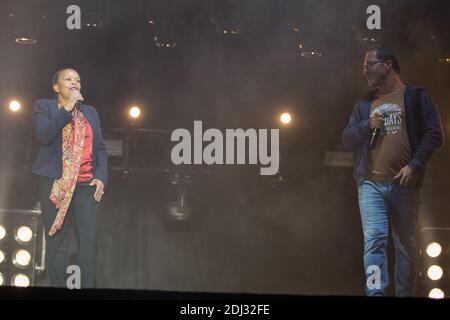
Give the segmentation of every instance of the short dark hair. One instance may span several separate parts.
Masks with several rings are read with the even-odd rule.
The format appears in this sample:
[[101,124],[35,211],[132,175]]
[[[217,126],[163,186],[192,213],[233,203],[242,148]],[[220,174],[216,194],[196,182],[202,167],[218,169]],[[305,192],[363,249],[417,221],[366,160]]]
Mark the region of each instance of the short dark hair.
[[52,78],[52,83],[53,85],[57,84],[60,74],[64,71],[70,69],[70,70],[74,70],[73,68],[69,67],[63,67],[65,68],[60,68],[59,70],[55,72]]
[[391,60],[392,62],[392,67],[395,72],[399,74],[400,72],[400,64],[398,56],[395,50],[391,47],[385,45],[379,44],[378,44],[368,48],[366,52],[376,51],[376,55],[377,59],[382,61]]

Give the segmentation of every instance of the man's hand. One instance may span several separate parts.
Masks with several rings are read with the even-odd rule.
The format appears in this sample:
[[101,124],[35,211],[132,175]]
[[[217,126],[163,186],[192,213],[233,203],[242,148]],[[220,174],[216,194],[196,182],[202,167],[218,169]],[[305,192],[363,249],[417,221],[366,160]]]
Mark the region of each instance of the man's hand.
[[96,189],[94,195],[94,199],[98,202],[100,201],[104,193],[104,184],[101,180],[94,178],[90,184],[90,186],[96,186]]
[[410,186],[414,186],[417,176],[413,169],[410,166],[406,165],[406,166],[402,168],[399,172],[394,178],[395,179],[401,178],[400,179],[400,185],[405,187]]
[[369,123],[370,129],[381,128],[383,127],[384,123],[384,118],[382,114],[378,112],[375,112],[370,118]]

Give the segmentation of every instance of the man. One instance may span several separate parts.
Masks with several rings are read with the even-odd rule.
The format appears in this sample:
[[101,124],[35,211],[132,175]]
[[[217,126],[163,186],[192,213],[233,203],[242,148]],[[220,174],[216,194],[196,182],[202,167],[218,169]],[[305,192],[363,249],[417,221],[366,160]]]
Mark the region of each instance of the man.
[[380,44],[368,49],[365,56],[363,71],[369,85],[375,89],[357,103],[342,136],[343,144],[346,149],[356,151],[354,176],[357,181],[359,204],[364,236],[364,266],[367,279],[366,294],[370,296],[385,296],[385,290],[389,283],[387,255],[388,221],[392,222],[392,234],[395,250],[395,272],[396,296],[413,296],[415,292],[415,285],[418,266],[418,250],[416,232],[421,189],[426,165],[435,150],[443,144],[443,130],[438,110],[430,94],[422,88],[405,85],[400,78],[400,65],[398,57],[392,48]]

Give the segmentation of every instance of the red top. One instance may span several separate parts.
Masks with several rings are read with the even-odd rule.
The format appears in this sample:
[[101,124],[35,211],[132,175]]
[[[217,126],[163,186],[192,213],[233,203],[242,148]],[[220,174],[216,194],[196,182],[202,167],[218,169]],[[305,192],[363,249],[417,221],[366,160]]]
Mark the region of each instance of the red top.
[[83,182],[91,180],[93,177],[93,164],[92,157],[93,135],[92,129],[86,118],[84,116],[85,128],[85,137],[83,151],[78,179],[77,182]]

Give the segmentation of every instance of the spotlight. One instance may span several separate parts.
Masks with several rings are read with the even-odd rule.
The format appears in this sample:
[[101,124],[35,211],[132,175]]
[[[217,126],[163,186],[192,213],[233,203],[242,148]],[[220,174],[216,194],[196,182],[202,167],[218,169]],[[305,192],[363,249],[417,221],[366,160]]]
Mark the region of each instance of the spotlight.
[[31,262],[32,258],[30,253],[27,250],[21,249],[17,251],[16,251],[14,255],[13,262],[14,265],[18,267],[23,268],[27,267]]
[[222,31],[224,35],[231,36],[237,36],[240,32],[240,30],[238,29],[225,29]]
[[371,44],[375,44],[378,40],[376,37],[368,36],[363,36],[362,38],[361,36],[361,41]]
[[16,100],[12,100],[11,102],[10,100],[9,107],[10,111],[14,112],[18,112],[21,108],[21,106],[20,102]]
[[438,257],[441,253],[442,252],[442,248],[440,244],[436,242],[433,242],[429,244],[426,249],[426,252],[428,256],[434,258]]
[[18,228],[15,234],[15,237],[16,241],[22,244],[25,244],[31,241],[33,234],[32,229],[27,226],[22,226]]
[[0,272],[0,286],[3,286],[5,282],[5,279],[3,273]]
[[425,297],[430,296],[433,291],[433,297],[444,297],[444,292],[448,294],[450,287],[450,283],[448,279],[450,263],[450,257],[448,248],[450,243],[450,227],[424,227],[421,231],[421,250],[420,273],[422,280],[419,285],[418,290],[418,294]]
[[141,109],[139,107],[135,106],[134,106],[130,108],[129,113],[130,117],[134,119],[136,119],[140,117],[141,113]]
[[15,274],[12,279],[12,285],[16,286],[17,287],[27,287],[30,285],[30,281],[29,277],[24,274]]
[[0,225],[0,240],[4,239],[6,235],[6,230],[3,225]]
[[437,281],[438,280],[443,276],[443,270],[440,266],[436,265],[433,265],[428,268],[427,274],[430,279],[433,280]]
[[301,56],[305,58],[317,58],[322,56],[322,53],[317,51],[306,51],[301,53]]
[[19,44],[32,45],[37,43],[37,40],[33,38],[27,37],[20,37],[15,39],[15,42]]
[[164,42],[158,41],[158,38],[156,37],[154,37],[156,47],[161,48],[175,48],[177,45],[177,43],[173,41],[174,42]]
[[446,64],[450,64],[450,55],[446,56],[442,56],[438,58],[438,61],[441,63]]
[[167,212],[164,221],[166,227],[171,228],[175,228],[184,226],[187,227],[189,223],[192,218],[192,206],[187,200],[187,193],[188,187],[192,184],[190,175],[185,175],[175,174],[171,179],[171,184],[176,186],[178,195],[177,200],[172,202],[168,204],[167,208]]
[[283,113],[282,115],[281,113],[280,119],[282,123],[286,125],[290,123],[291,121],[291,115],[288,113]]
[[443,299],[444,297],[444,291],[438,288],[433,288],[429,293],[429,298],[438,299]]
[[0,209],[0,232],[4,239],[0,241],[0,271],[4,277],[4,285],[27,286],[33,285],[36,272],[41,272],[45,261],[40,257],[36,257],[36,253],[44,248],[40,243],[45,236],[36,230],[42,230],[42,225],[40,219],[40,209],[35,208],[31,210],[13,209]]

